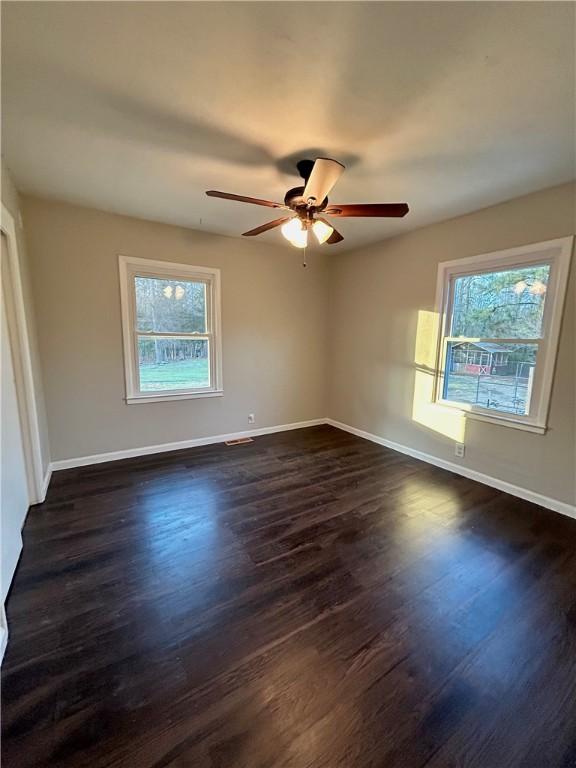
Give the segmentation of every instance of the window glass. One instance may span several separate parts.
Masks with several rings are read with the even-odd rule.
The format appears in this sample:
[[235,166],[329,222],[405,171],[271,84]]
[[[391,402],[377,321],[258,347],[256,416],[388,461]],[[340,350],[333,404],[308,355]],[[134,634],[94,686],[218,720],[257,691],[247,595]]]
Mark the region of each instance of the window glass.
[[138,357],[140,390],[144,392],[206,388],[210,387],[209,342],[205,339],[190,339],[147,337],[138,336]]
[[529,414],[533,379],[537,356],[538,344],[509,344],[461,342],[447,342],[447,350],[443,397],[448,400],[497,411],[522,415]]
[[543,315],[550,270],[550,265],[537,265],[526,267],[461,276],[453,280],[453,299],[451,335],[475,338],[540,338],[542,334]]
[[137,331],[175,333],[206,333],[207,328],[206,313],[206,285],[202,282],[193,282],[185,280],[164,279],[135,276],[136,317]]

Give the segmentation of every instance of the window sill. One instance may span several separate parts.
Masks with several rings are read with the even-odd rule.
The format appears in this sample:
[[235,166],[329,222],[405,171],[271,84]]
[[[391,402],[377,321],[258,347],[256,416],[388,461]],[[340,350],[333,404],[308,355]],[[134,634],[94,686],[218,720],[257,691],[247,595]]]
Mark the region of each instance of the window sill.
[[197,392],[170,394],[141,395],[126,397],[124,401],[128,404],[155,403],[160,402],[180,400],[205,398],[222,397],[224,393],[223,390],[212,390],[204,392]]
[[514,419],[513,417],[507,417],[502,414],[482,413],[465,409],[460,405],[453,402],[442,400],[438,400],[436,404],[441,406],[450,408],[458,412],[463,416],[470,419],[521,430],[538,434],[545,434],[547,430],[546,425]]
[[545,434],[547,430],[546,426],[529,423],[506,418],[501,416],[486,415],[469,411],[462,411],[463,415],[467,418],[474,420],[485,422],[539,434]]

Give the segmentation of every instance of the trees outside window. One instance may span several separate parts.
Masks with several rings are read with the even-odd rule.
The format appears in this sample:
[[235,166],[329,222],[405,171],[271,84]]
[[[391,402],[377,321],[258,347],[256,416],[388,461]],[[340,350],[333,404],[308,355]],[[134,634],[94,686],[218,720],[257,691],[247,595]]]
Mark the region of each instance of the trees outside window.
[[438,280],[438,309],[441,319],[441,337],[439,346],[436,388],[436,399],[444,404],[459,407],[472,416],[538,431],[545,430],[561,318],[572,249],[572,237],[440,264]]

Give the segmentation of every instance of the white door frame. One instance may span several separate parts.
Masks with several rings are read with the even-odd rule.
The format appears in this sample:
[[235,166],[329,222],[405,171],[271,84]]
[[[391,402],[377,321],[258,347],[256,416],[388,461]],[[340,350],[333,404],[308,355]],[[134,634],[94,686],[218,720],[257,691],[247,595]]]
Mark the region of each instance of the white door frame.
[[[29,504],[39,503],[44,500],[50,476],[50,471],[43,477],[39,423],[35,395],[34,377],[26,316],[15,224],[12,216],[3,203],[1,209],[0,230],[6,237],[8,268],[7,272],[13,308],[12,318],[7,314],[9,335],[13,360],[20,421],[21,425],[28,490]],[[0,607],[0,663],[3,657],[8,640],[8,628],[5,609],[3,603]],[[0,272],[0,300],[4,301],[1,271]]]
[[43,475],[39,424],[35,393],[35,386],[22,283],[14,218],[2,203],[1,210],[0,230],[6,237],[10,284],[9,289],[13,298],[15,329],[9,328],[13,349],[14,369],[20,414],[30,504],[41,503],[45,498],[49,476],[45,479]]

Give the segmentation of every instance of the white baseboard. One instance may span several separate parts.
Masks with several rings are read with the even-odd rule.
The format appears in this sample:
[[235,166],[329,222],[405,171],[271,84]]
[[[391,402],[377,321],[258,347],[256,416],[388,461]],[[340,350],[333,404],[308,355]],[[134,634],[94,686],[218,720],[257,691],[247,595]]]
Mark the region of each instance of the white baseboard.
[[52,464],[50,464],[47,469],[43,479],[41,493],[41,498],[36,501],[37,504],[41,503],[45,500],[50,482],[52,474]]
[[169,443],[153,445],[130,449],[54,461],[50,464],[50,472],[135,457],[160,453],[219,443],[244,437],[251,437],[315,426],[327,423],[325,418],[311,420],[250,430],[211,436]]
[[1,665],[4,655],[8,640],[8,627],[6,617],[5,607],[2,604],[0,611],[0,665]]
[[262,435],[326,424],[337,428],[438,467],[484,484],[562,514],[576,519],[576,506],[543,495],[435,456],[356,428],[330,418],[322,418],[305,421],[181,441],[148,446],[67,459],[52,462],[46,475],[44,493],[46,492],[52,471],[56,471],[129,458],[184,449],[218,443],[243,437],[254,437]]
[[576,506],[543,495],[457,464],[434,456],[356,428],[329,418],[324,422],[337,428],[391,449],[468,478],[562,514],[576,519]]

